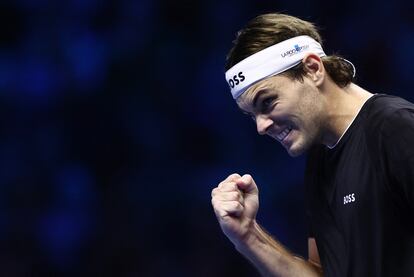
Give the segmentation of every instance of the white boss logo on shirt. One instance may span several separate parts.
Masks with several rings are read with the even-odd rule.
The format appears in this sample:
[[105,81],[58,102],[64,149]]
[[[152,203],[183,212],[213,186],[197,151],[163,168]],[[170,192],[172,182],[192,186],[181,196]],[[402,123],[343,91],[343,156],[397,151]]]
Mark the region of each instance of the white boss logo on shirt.
[[355,200],[355,194],[353,193],[345,196],[344,197],[344,205],[348,204],[352,202],[355,202],[356,198]]

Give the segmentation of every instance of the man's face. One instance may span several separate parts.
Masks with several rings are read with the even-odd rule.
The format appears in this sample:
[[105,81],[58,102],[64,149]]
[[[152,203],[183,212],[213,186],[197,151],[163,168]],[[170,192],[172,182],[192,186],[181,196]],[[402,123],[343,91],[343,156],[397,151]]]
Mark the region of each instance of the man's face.
[[291,156],[297,156],[305,152],[313,144],[321,141],[321,137],[324,119],[323,117],[324,101],[319,90],[309,78],[305,76],[303,81],[293,80],[283,75],[277,75],[263,80],[253,85],[243,94],[237,100],[238,106],[255,120],[258,133],[263,135],[267,134],[281,143]]

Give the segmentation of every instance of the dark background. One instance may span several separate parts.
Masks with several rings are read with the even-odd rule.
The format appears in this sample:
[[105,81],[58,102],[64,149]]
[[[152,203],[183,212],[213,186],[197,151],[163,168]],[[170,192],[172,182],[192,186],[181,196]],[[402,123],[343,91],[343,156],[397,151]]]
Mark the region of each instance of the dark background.
[[8,0],[0,3],[0,276],[257,276],[256,271],[236,251],[220,230],[210,204],[210,190],[232,172],[252,174],[261,189],[261,205],[258,217],[262,225],[295,253],[306,256],[307,231],[304,213],[302,180],[305,157],[293,159],[276,143],[269,138],[257,136],[253,122],[239,112],[224,81],[224,60],[237,31],[251,18],[261,13],[275,11],[288,13],[317,23],[325,40],[324,49],[327,54],[338,53],[355,63],[357,70],[357,83],[372,92],[393,94],[414,100],[411,90],[414,67],[414,4],[400,1],[256,1],[124,0],[110,1],[92,0],[52,1]]

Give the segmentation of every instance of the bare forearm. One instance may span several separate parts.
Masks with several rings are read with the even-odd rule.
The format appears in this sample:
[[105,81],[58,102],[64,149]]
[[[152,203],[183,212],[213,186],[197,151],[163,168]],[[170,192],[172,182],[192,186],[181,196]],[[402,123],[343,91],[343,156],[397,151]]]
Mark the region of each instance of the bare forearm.
[[236,245],[236,249],[254,264],[263,276],[276,276],[280,277],[301,276],[306,277],[323,276],[321,269],[317,266],[299,257],[295,256],[269,235],[256,223],[254,229],[245,242]]

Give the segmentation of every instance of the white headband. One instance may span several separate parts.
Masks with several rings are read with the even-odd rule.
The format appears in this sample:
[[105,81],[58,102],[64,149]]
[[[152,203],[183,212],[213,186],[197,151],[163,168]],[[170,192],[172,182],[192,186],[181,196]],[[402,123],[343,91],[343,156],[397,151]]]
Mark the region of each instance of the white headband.
[[250,56],[236,64],[226,72],[226,79],[230,87],[233,98],[236,99],[242,94],[253,84],[267,77],[276,75],[285,71],[295,66],[301,62],[306,53],[314,53],[321,57],[326,56],[320,44],[315,40],[308,36],[297,36],[266,48]]

